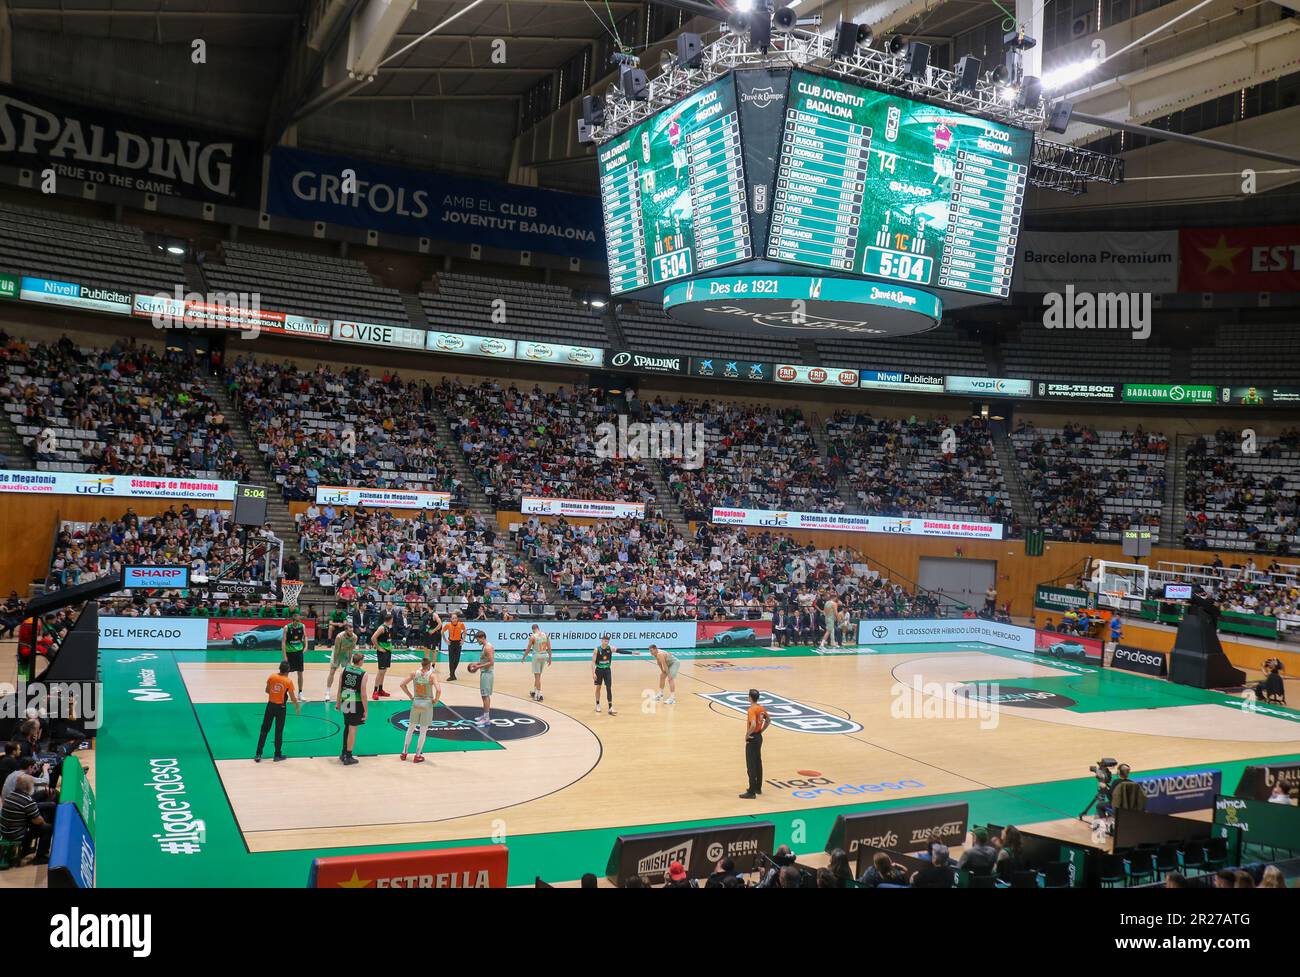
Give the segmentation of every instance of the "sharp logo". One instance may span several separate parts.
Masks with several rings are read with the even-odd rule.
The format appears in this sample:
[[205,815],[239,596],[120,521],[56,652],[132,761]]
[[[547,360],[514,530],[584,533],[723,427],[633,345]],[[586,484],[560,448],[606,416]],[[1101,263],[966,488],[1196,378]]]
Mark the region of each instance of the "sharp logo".
[[665,873],[672,862],[679,861],[685,866],[690,864],[690,860],[693,849],[693,841],[687,841],[679,846],[653,853],[639,860],[637,867],[637,874],[654,877],[661,876]]

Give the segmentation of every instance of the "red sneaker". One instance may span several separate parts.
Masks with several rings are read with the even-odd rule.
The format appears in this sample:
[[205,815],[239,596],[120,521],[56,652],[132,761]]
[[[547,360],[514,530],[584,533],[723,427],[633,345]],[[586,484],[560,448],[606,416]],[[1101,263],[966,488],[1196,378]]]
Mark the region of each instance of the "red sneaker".
[[381,696],[380,690],[376,689],[372,694],[372,700],[378,700]]
[[421,763],[425,762],[425,757],[422,755],[417,755],[414,759],[413,763]]
[[[400,761],[406,761],[408,757],[408,754],[404,752],[404,753],[400,754]],[[417,762],[420,760],[417,756]]]
[[392,695],[381,689],[376,691],[377,696],[383,698],[388,698]]

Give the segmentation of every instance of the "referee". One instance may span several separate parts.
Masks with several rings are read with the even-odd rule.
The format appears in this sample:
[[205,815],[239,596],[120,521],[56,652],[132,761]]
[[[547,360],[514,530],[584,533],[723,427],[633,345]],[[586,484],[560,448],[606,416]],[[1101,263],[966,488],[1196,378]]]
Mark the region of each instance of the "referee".
[[268,677],[265,688],[268,698],[255,755],[254,762],[261,762],[262,754],[268,734],[273,723],[275,727],[274,746],[274,761],[278,762],[287,758],[282,754],[283,736],[287,713],[287,700],[292,701],[297,714],[301,714],[300,702],[294,688],[293,682],[288,676],[292,666],[285,660],[280,663],[278,673]]
[[769,712],[759,703],[760,693],[758,689],[750,689],[748,694],[750,702],[746,715],[745,754],[749,785],[748,790],[738,796],[742,799],[755,799],[762,791],[762,739],[764,731],[771,725]]

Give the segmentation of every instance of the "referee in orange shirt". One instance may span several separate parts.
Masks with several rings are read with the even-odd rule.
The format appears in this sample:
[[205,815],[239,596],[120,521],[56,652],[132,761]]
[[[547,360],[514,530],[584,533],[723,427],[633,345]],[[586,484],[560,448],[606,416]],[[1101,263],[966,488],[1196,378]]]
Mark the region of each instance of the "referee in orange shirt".
[[268,677],[265,690],[269,695],[253,762],[260,762],[267,737],[273,723],[275,724],[274,761],[278,762],[286,759],[282,752],[283,735],[287,713],[287,700],[293,702],[297,715],[301,712],[300,701],[296,693],[293,681],[288,676],[292,666],[287,659],[280,663],[278,673]]
[[466,625],[460,618],[459,613],[453,612],[450,621],[445,625],[443,630],[447,640],[447,649],[449,670],[448,681],[456,681],[456,671],[459,665],[462,651],[462,643],[467,630]]
[[760,693],[758,689],[750,689],[748,694],[750,702],[746,715],[745,755],[749,784],[748,790],[738,796],[742,799],[755,799],[762,791],[763,772],[762,767],[762,739],[764,731],[771,725],[769,712],[759,703]]

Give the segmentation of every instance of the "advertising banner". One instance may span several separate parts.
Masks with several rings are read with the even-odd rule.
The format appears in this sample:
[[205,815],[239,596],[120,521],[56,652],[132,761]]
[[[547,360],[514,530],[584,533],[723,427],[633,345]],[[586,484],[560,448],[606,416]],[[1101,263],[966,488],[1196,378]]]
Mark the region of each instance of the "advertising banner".
[[[219,617],[205,619],[207,624],[206,639],[208,649],[263,650],[280,651],[284,627],[290,622],[291,618],[269,618]],[[316,637],[316,622],[307,616],[301,620],[309,647]]]
[[426,335],[426,347],[430,352],[509,359],[516,357],[517,341],[492,337],[445,332],[430,331]]
[[1038,585],[1035,591],[1033,607],[1037,608],[1061,612],[1086,608],[1096,608],[1097,604],[1096,595],[1091,592],[1077,589]]
[[95,474],[22,470],[0,470],[0,493],[11,493],[37,495],[80,495],[109,497],[233,501],[237,483],[233,481],[177,478],[136,475],[99,475]]
[[651,885],[661,884],[672,862],[680,862],[691,878],[704,878],[712,873],[718,861],[731,858],[738,872],[749,872],[759,868],[756,858],[760,853],[771,854],[775,845],[775,824],[765,821],[746,821],[736,824],[631,835],[621,835],[616,838],[606,867],[606,877],[620,887],[634,876],[644,877]]
[[[534,251],[598,261],[606,260],[601,204],[598,198],[392,166],[286,147],[271,150],[265,207],[270,214],[305,221],[321,221],[402,235],[472,243],[512,251]],[[340,174],[346,169],[356,173],[356,193],[342,193]]]
[[120,315],[130,315],[132,307],[132,294],[109,288],[94,287],[78,283],[23,276],[21,281],[20,298],[25,301],[85,309]]
[[404,349],[426,349],[426,334],[424,330],[381,324],[365,323],[336,319],[333,323],[333,340],[342,342]]
[[1214,809],[1216,796],[1222,793],[1222,770],[1203,770],[1183,773],[1132,777],[1141,786],[1146,797],[1146,813],[1171,814]]
[[189,568],[184,566],[128,566],[123,569],[123,589],[187,589],[189,580]]
[[1271,404],[1284,404],[1291,405],[1300,404],[1300,387],[1281,387],[1269,385],[1222,387],[1221,392],[1221,402],[1226,405],[1252,407],[1263,406]]
[[724,648],[736,646],[756,646],[767,647],[772,644],[773,629],[771,620],[734,621],[702,620],[697,622],[697,643],[698,647],[717,648]]
[[710,521],[715,524],[759,526],[769,528],[838,531],[940,537],[1002,539],[1003,524],[910,517],[869,516],[845,513],[818,513],[714,507]]
[[682,374],[687,370],[688,358],[684,356],[652,353],[628,349],[611,349],[606,351],[606,364],[613,369],[662,374]]
[[261,332],[329,342],[332,338],[333,330],[331,321],[246,306],[223,304],[160,294],[137,294],[133,297],[132,316],[157,320],[175,328],[211,327]]
[[1272,788],[1280,782],[1287,791],[1300,785],[1300,763],[1277,765],[1249,765],[1244,769],[1235,791],[1235,796],[1266,801],[1271,796]]
[[871,646],[897,644],[942,643],[961,641],[979,641],[995,646],[1023,652],[1034,652],[1034,630],[1027,627],[1002,624],[978,618],[938,619],[866,620],[859,623],[858,644]]
[[929,373],[914,373],[899,371],[885,371],[865,369],[860,371],[859,384],[861,388],[895,391],[905,393],[930,393],[935,394],[945,392],[945,375]]
[[1030,293],[1063,292],[1070,283],[1078,291],[1101,292],[1112,291],[1170,293],[1178,292],[1179,244],[1177,231],[1026,232],[1022,234],[1013,282],[1013,291]]
[[1165,676],[1167,672],[1167,658],[1165,654],[1135,647],[1130,645],[1118,644],[1112,658],[1111,667],[1154,676]]
[[507,887],[508,849],[504,844],[432,850],[420,850],[315,858],[310,865],[307,888],[342,888],[494,889]]
[[1193,406],[1198,405],[1213,406],[1217,403],[1220,393],[1219,388],[1211,385],[1169,384],[1148,384],[1124,383],[1122,390],[1122,401],[1134,403],[1165,404],[1180,406]]
[[71,803],[60,803],[56,811],[48,867],[48,888],[94,888],[95,872],[95,847],[93,839],[83,823],[75,805]]
[[662,621],[658,622],[522,620],[508,622],[478,621],[470,622],[470,630],[485,630],[489,641],[500,651],[521,651],[525,649],[534,622],[551,637],[552,649],[585,651],[589,654],[606,634],[610,635],[612,647],[630,651],[641,651],[653,642],[661,648],[678,649],[694,649],[697,644],[697,626],[695,621]]
[[177,197],[258,209],[260,200],[261,150],[256,142],[198,130],[191,125],[178,126],[71,103],[0,84],[0,163],[40,171],[52,167],[60,179],[88,182],[167,197]]
[[854,388],[859,385],[859,374],[857,370],[834,367],[806,366],[791,364],[777,364],[774,377],[777,382],[829,387]]
[[20,282],[19,278],[11,275],[4,274],[0,274],[0,299],[18,299],[20,290]]
[[604,363],[604,349],[600,348],[551,343],[520,341],[517,346],[515,358],[523,361],[586,367],[601,367]]
[[424,490],[376,489],[336,486],[317,486],[315,502],[320,505],[336,505],[381,508],[392,508],[438,510],[450,509],[450,493]]
[[1240,829],[1244,834],[1244,840],[1247,844],[1292,850],[1300,850],[1300,808],[1289,805],[1273,804],[1263,800],[1220,796],[1215,802],[1214,825]]
[[1180,231],[1180,291],[1192,293],[1209,292],[1300,292],[1300,224],[1239,228],[1187,228]]
[[208,621],[200,618],[120,617],[100,615],[99,620],[99,641],[101,650],[206,650]]
[[59,803],[71,803],[75,806],[89,835],[94,839],[96,832],[96,805],[94,791],[85,775],[85,770],[79,758],[72,753],[63,762],[59,791]]
[[689,373],[693,377],[708,379],[717,378],[755,382],[769,382],[773,379],[774,364],[770,362],[749,361],[722,357],[690,357]]
[[530,496],[522,496],[521,501],[521,513],[527,515],[542,515],[610,519],[645,519],[645,503],[599,501],[593,500],[560,499]]
[[1108,401],[1118,399],[1120,395],[1120,385],[1116,383],[1107,384],[1095,383],[1063,383],[1039,381],[1036,384],[1036,396],[1041,399],[1093,400]]
[[968,803],[960,803],[917,806],[838,815],[823,850],[829,852],[838,848],[858,858],[864,872],[870,865],[871,856],[880,851],[903,855],[929,851],[930,844],[939,843],[952,847],[964,844],[967,831]]
[[1033,384],[1030,380],[1024,379],[958,376],[948,375],[945,380],[945,392],[952,394],[964,394],[980,396],[1015,397],[1031,397]]
[[1063,634],[1055,632],[1037,631],[1035,635],[1034,654],[1065,660],[1102,662],[1103,657],[1103,644],[1100,640]]

